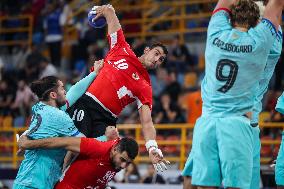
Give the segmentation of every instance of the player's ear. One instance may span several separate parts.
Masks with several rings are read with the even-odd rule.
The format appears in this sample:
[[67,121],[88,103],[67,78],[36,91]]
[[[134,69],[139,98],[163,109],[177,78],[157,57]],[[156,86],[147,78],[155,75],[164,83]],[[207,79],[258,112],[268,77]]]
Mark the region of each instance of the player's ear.
[[49,96],[51,97],[49,98],[56,99],[57,97],[57,93],[52,91],[53,92],[50,92]]
[[149,47],[145,47],[144,52],[144,54],[147,54],[151,49]]

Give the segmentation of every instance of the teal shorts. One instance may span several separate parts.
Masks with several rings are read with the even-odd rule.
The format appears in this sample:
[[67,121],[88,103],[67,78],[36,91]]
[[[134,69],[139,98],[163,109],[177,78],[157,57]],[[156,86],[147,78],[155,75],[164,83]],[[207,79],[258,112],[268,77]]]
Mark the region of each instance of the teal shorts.
[[252,178],[253,160],[253,148],[254,144],[253,139],[253,128],[250,124],[250,120],[243,116],[228,116],[225,118],[215,118],[202,116],[197,120],[194,130],[193,141],[193,145],[192,149],[194,153],[192,155],[193,160],[192,181],[192,185],[203,186],[214,186],[219,187],[222,183],[225,188],[230,187],[246,189],[250,188]]
[[184,168],[181,174],[183,175],[181,176],[187,176],[191,177],[192,176],[193,162],[192,156],[192,152],[190,152],[190,153],[187,160]]
[[[253,148],[253,167],[252,178],[250,186],[250,189],[256,189],[260,188],[260,151],[261,147],[260,134],[260,130],[258,126],[253,128],[254,147]],[[192,176],[193,160],[192,156],[192,152],[190,152],[184,168],[182,172],[182,176],[187,176],[191,177]]]
[[275,173],[275,180],[277,185],[280,186],[284,186],[284,139],[283,135],[284,137],[284,132],[282,132],[282,139],[280,147],[277,158],[276,162]]
[[253,127],[253,139],[254,143],[253,150],[253,161],[252,178],[251,182],[250,189],[259,189],[260,187],[260,151],[261,147],[260,134],[260,130],[258,126],[257,127]]

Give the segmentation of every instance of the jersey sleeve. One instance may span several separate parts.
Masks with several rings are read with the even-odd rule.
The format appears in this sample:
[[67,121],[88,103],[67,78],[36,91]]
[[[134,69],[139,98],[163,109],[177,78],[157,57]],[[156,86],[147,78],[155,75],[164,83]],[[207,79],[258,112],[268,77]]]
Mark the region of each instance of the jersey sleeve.
[[273,24],[267,19],[263,18],[259,24],[257,24],[257,26],[249,30],[249,32],[251,36],[254,40],[257,46],[263,48],[270,50],[274,42],[277,37],[277,33],[275,28]]
[[284,114],[284,93],[282,93],[282,94],[278,99],[276,106],[275,110],[276,108],[276,112],[277,111],[281,113],[282,114]]
[[125,37],[123,33],[123,31],[124,30],[120,29],[119,30],[113,33],[108,35],[107,38],[108,36],[109,47],[110,45],[110,50],[114,49],[113,48],[117,46],[117,47],[121,46],[120,47],[127,45],[128,45],[128,44],[125,39]]
[[209,23],[208,30],[208,36],[211,36],[217,33],[225,30],[229,30],[233,28],[232,27],[229,21],[230,15],[230,11],[228,9],[224,8],[221,8],[214,11]]
[[96,140],[98,139],[90,138],[81,138],[80,151],[80,155],[82,155],[88,157],[94,157],[92,158],[100,157],[106,153],[107,148],[105,146],[106,143]]
[[268,57],[268,63],[273,63],[278,60],[281,54],[282,50],[282,45],[283,41],[282,34],[282,30],[280,26],[279,27],[278,32],[276,36],[276,40],[275,38],[272,48],[270,50]]
[[137,105],[138,109],[140,109],[142,105],[148,105],[151,110],[152,110],[152,90],[151,86],[146,86],[142,88],[140,88],[140,89],[136,96],[137,97],[136,102],[137,100]]

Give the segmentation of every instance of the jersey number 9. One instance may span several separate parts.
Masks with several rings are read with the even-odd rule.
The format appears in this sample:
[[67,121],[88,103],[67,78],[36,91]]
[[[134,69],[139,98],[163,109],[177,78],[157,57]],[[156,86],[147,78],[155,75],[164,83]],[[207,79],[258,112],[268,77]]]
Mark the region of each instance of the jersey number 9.
[[[238,72],[238,67],[237,63],[231,60],[227,59],[221,59],[218,63],[216,69],[216,76],[217,80],[221,81],[222,82],[226,81],[225,85],[224,85],[217,90],[220,92],[225,93],[229,91],[231,89],[235,82]],[[225,66],[229,67],[229,73],[228,75],[224,75],[223,72]]]

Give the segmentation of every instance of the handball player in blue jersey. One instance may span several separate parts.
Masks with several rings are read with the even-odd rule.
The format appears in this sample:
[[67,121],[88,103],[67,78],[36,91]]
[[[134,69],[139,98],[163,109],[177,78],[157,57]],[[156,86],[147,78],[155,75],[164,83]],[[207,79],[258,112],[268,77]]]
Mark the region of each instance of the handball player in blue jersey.
[[[283,147],[284,143],[283,141],[284,139],[284,132],[282,132],[282,139],[280,147],[277,158],[276,162],[275,173],[275,179],[277,186],[278,189],[284,189],[284,145]],[[276,107],[276,111],[281,112],[279,113],[284,114],[284,93],[282,93],[282,94],[278,99],[278,101]]]
[[[78,98],[83,95],[88,87],[102,67],[104,61],[96,61],[94,65],[94,71],[70,88],[67,95],[63,84],[57,77],[51,76],[46,77],[32,83],[31,85],[31,89],[38,97],[40,101],[33,106],[32,109],[33,114],[32,119],[27,136],[31,139],[39,139],[53,137],[82,136],[75,126],[72,120],[65,111],[70,106],[75,103]],[[36,149],[34,150],[25,150],[25,158],[21,164],[16,179],[15,178],[13,189],[27,189],[31,188],[44,189],[52,189],[61,176],[64,157],[67,151],[63,149]]]
[[[252,113],[251,125],[253,128],[253,139],[254,143],[253,152],[253,163],[252,178],[251,182],[250,189],[259,189],[260,187],[260,151],[261,147],[260,134],[260,130],[258,125],[259,119],[259,115],[262,110],[262,99],[268,88],[269,83],[281,54],[282,48],[283,39],[282,38],[282,30],[279,24],[278,31],[278,32],[272,48],[269,53],[266,65],[265,66],[264,72],[262,72],[260,81],[259,82],[259,88],[255,95],[256,96],[255,98],[254,105]],[[258,6],[259,4],[261,11],[259,12],[263,12],[265,7],[261,6],[260,2],[258,2]],[[261,14],[262,18],[263,14]],[[280,21],[279,19],[279,23],[280,25]],[[266,3],[263,4],[266,5]]]
[[[261,78],[258,84],[259,88],[254,101],[254,105],[252,113],[251,126],[254,126],[253,133],[254,140],[253,155],[253,167],[252,178],[250,188],[253,189],[258,189],[260,181],[260,152],[261,144],[259,136],[260,131],[258,125],[259,118],[259,114],[262,110],[262,99],[268,88],[268,85],[280,56],[282,49],[282,31],[280,26],[278,27],[279,31],[273,45],[272,49],[270,50],[265,68],[261,75]],[[192,169],[193,165],[192,155],[190,155],[187,161],[184,169],[182,173],[184,177],[184,189],[195,188],[191,184]],[[260,9],[260,15],[262,19],[264,10],[268,2],[263,2],[259,1],[257,3]]]
[[255,92],[259,90],[259,82],[266,65],[268,55],[276,38],[283,5],[284,1],[273,0],[269,1],[264,13],[264,17],[259,23],[259,9],[253,1],[249,0],[219,0],[211,18],[208,29],[205,55],[206,63],[205,77],[202,83],[202,88],[203,109],[202,116],[197,120],[194,131],[192,152],[191,157],[193,159],[192,184],[197,186],[209,188],[216,188],[222,185],[226,188],[250,188],[252,178],[254,137],[253,138],[254,129],[251,125],[251,120],[255,97]]

